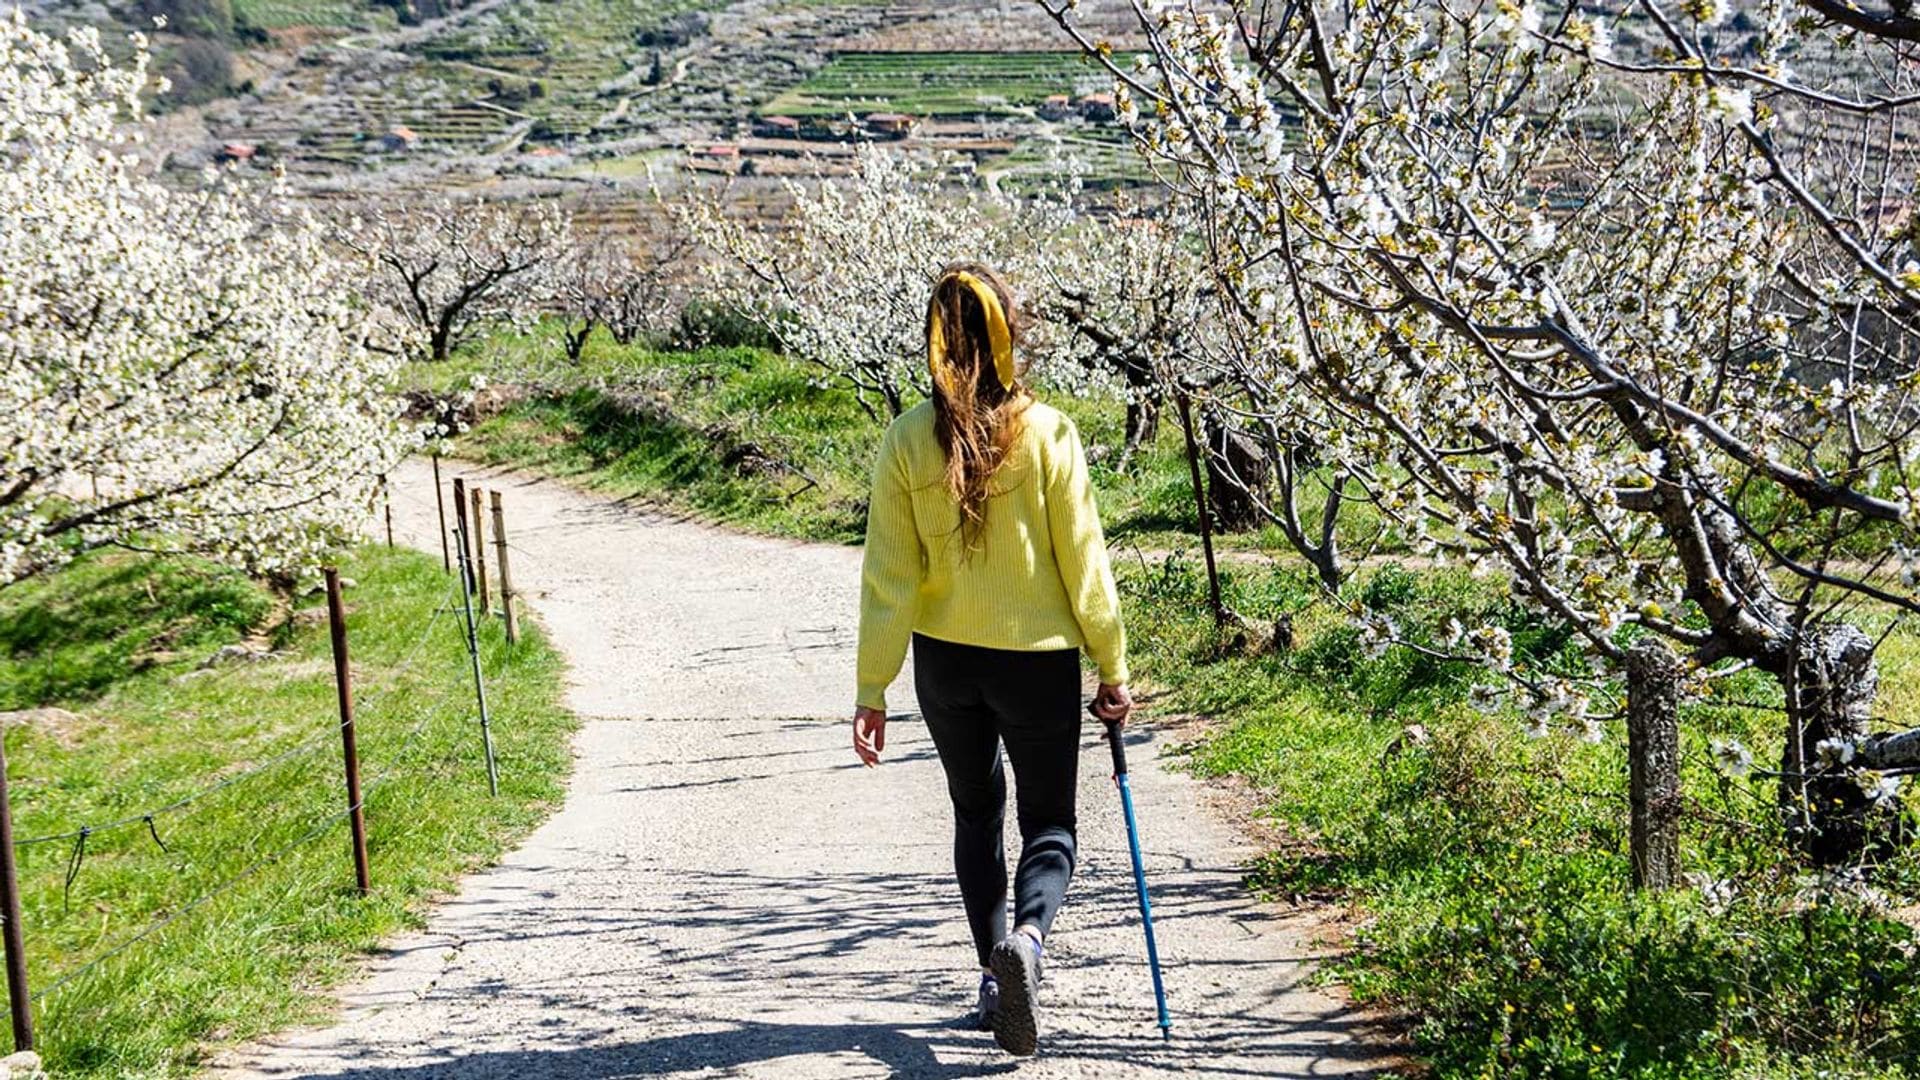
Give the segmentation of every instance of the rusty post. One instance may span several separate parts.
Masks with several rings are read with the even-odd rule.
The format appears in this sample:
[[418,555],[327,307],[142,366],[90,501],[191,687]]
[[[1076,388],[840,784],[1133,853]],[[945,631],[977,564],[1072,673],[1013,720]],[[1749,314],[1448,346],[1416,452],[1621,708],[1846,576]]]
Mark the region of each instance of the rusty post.
[[349,815],[357,886],[362,896],[371,891],[354,717],[346,622],[338,570],[331,566],[324,569],[329,622],[339,707]]
[[494,541],[496,548],[500,600],[504,618],[507,641],[511,644],[518,641],[517,616],[514,604],[515,596],[510,574],[509,547],[506,535],[501,494],[497,490],[490,492],[490,500]]
[[432,463],[440,537],[443,551],[443,570],[451,574],[452,568],[448,538],[448,534],[440,469],[440,459],[437,452],[432,457]]
[[[461,562],[466,565],[469,553],[465,550],[466,538],[469,534],[467,523],[467,498],[464,478],[456,477],[452,483],[456,522],[457,538],[462,547]],[[469,572],[463,571],[461,577],[464,589],[470,593],[475,585]]]
[[1176,387],[1176,398],[1180,412],[1192,489],[1198,514],[1203,550],[1208,578],[1212,611],[1217,626],[1226,626],[1228,615],[1222,597],[1212,540],[1211,521],[1211,509],[1201,474],[1190,408],[1190,395],[1185,387]]
[[4,956],[15,1052],[34,1048],[34,1035],[22,924],[22,907],[19,893],[10,802],[7,786],[4,747],[0,744],[0,918],[3,918]]
[[483,507],[483,489],[474,486],[470,492],[472,502],[470,523],[472,530],[472,564],[475,569],[476,591],[479,612],[483,618],[491,612],[486,565],[485,530]]

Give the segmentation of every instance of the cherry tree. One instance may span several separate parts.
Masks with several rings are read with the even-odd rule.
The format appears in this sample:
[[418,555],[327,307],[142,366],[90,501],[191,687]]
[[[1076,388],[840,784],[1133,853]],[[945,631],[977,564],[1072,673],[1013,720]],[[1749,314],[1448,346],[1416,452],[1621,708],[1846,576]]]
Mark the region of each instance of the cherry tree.
[[[1503,570],[1517,600],[1578,634],[1588,663],[1521,669],[1499,627],[1460,627],[1457,648],[1513,675],[1541,725],[1599,731],[1584,685],[1656,650],[1678,650],[1689,686],[1750,665],[1779,681],[1787,715],[1780,788],[1794,833],[1823,861],[1856,856],[1898,795],[1898,770],[1920,767],[1920,734],[1873,734],[1874,639],[1862,629],[1920,610],[1910,564],[1920,512],[1913,485],[1919,274],[1909,225],[1915,68],[1902,41],[1861,32],[1857,7],[1766,0],[1735,18],[1724,0],[1542,7],[1516,0],[1166,3],[1135,7],[1146,48],[1128,65],[1078,27],[1072,5],[1041,1],[1116,76],[1118,110],[1170,193],[1196,216],[1234,347],[1216,358],[1248,392],[1226,404],[1251,429],[1280,426],[1338,476],[1344,497],[1369,500],[1415,550]],[[1396,629],[1369,616],[1368,631],[1388,641]],[[1723,746],[1732,768],[1745,767],[1745,748]]]
[[940,176],[903,155],[862,145],[849,183],[786,184],[791,210],[771,229],[737,215],[721,193],[690,201],[683,219],[691,235],[720,257],[709,266],[716,298],[765,323],[789,353],[819,367],[825,379],[850,386],[871,415],[899,415],[914,392],[925,392],[924,304],[935,275],[944,264],[967,259],[993,260],[994,235],[982,192],[969,186],[956,192],[943,188]]
[[589,233],[575,229],[552,270],[550,304],[559,318],[562,344],[568,359],[577,364],[594,329],[604,328],[619,344],[630,344],[645,333],[665,330],[678,312],[691,241],[682,233],[636,235],[627,231],[600,230]]
[[264,571],[296,572],[363,523],[373,484],[418,438],[402,424],[393,385],[395,361],[370,339],[384,331],[356,301],[355,284],[366,272],[336,255],[325,228],[273,186],[247,187],[217,175],[185,192],[158,183],[138,156],[144,93],[154,88],[147,41],[135,34],[129,59],[118,61],[94,29],[73,29],[63,40],[36,31],[18,10],[0,21],[0,318],[0,588],[44,572],[81,552],[106,545],[216,554]]
[[693,201],[683,217],[690,234],[720,257],[708,265],[715,296],[763,321],[788,351],[819,367],[824,378],[851,386],[874,416],[897,415],[925,386],[924,303],[934,276],[947,263],[975,258],[1001,269],[1018,295],[1026,318],[1023,349],[1032,379],[1068,393],[1113,393],[1130,403],[1126,455],[1153,432],[1165,359],[1199,337],[1198,308],[1207,283],[1181,230],[1142,214],[1091,212],[1083,203],[1073,161],[1060,162],[1062,182],[1023,196],[988,187],[952,162],[866,145],[858,149],[850,178],[787,185],[790,210],[770,227],[739,215],[735,204],[716,194]]
[[502,202],[444,197],[418,204],[385,199],[361,207],[339,227],[340,241],[376,267],[370,294],[388,310],[416,326],[427,360],[442,361],[488,322],[529,318],[551,290],[550,278],[563,251],[570,228],[569,215],[550,200]]
[[1058,353],[1055,364],[1075,364],[1117,383],[1127,405],[1125,437],[1118,468],[1124,471],[1140,446],[1156,438],[1170,370],[1188,369],[1192,356],[1213,347],[1208,335],[1214,326],[1210,279],[1191,239],[1192,223],[1163,205],[1123,195],[1097,216],[1085,206],[1080,164],[1058,155],[1050,164],[1060,181],[1023,200],[1009,200],[999,215],[1009,238],[1002,244],[1011,272],[1035,284],[1029,299],[1035,316],[1047,329],[1048,345]]

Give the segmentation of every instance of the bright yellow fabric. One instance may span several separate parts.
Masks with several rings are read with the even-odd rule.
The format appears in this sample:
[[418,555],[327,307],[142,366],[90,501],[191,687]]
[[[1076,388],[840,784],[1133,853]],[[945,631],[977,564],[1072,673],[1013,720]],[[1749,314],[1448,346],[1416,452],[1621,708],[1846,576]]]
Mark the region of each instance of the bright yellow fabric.
[[961,534],[959,509],[946,486],[944,457],[936,437],[933,405],[926,401],[899,417],[885,433],[876,464],[864,556],[857,673],[857,704],[883,710],[885,689],[901,669],[913,631],[951,642],[1011,650],[1083,648],[1098,666],[1102,683],[1126,682],[1125,636],[1115,586],[1079,435],[1073,421],[1051,407],[1036,402],[1023,413],[1021,433],[994,479],[980,544],[968,555]]
[[[1004,388],[1013,389],[1017,374],[1012,353],[1011,332],[997,294],[988,284],[969,272],[956,270],[950,276],[971,290],[985,313],[991,350],[998,380]],[[943,384],[949,374],[945,360],[945,335],[941,307],[933,305],[929,325],[929,363],[932,379]]]

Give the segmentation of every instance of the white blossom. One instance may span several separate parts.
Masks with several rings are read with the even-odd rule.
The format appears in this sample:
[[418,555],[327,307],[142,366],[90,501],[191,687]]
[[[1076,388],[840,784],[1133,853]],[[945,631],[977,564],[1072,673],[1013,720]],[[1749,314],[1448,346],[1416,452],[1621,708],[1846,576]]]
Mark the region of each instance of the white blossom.
[[1708,90],[1708,105],[1713,111],[1737,123],[1750,122],[1753,118],[1751,91],[1717,84]]
[[113,544],[205,552],[267,571],[298,574],[362,524],[372,486],[420,436],[402,424],[394,384],[399,338],[357,298],[369,268],[340,259],[325,228],[275,186],[249,187],[225,174],[181,191],[155,180],[130,151],[139,134],[150,57],[141,41],[118,62],[93,30],[75,30],[63,42],[32,29],[18,10],[0,24],[0,296],[0,586],[46,570],[85,549]]
[[1714,761],[1716,769],[1724,775],[1735,778],[1742,778],[1750,773],[1753,762],[1752,754],[1741,742],[1735,739],[1716,738],[1710,741],[1710,753]]
[[1853,760],[1855,753],[1855,746],[1852,740],[1841,737],[1830,737],[1819,741],[1815,748],[1817,761],[1822,769],[1833,769],[1845,766]]

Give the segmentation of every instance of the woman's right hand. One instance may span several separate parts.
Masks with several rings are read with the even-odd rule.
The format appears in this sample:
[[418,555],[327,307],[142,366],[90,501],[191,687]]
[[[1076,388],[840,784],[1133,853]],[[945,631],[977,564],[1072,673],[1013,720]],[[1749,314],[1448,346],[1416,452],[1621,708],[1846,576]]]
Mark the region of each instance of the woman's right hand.
[[1123,727],[1133,707],[1133,701],[1125,684],[1109,684],[1101,683],[1092,704],[1093,712],[1102,721],[1116,727]]
[[856,754],[864,765],[870,768],[877,765],[884,747],[887,716],[884,711],[861,706],[856,708],[853,726],[853,738]]

